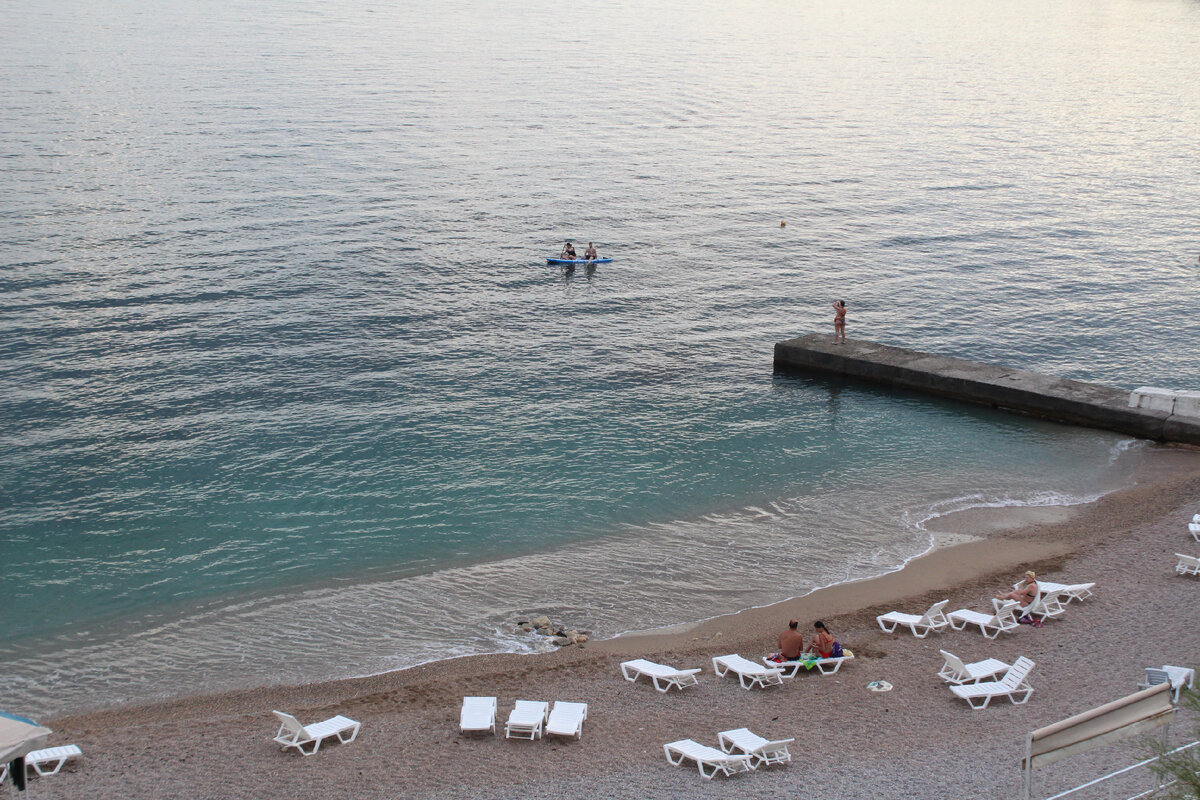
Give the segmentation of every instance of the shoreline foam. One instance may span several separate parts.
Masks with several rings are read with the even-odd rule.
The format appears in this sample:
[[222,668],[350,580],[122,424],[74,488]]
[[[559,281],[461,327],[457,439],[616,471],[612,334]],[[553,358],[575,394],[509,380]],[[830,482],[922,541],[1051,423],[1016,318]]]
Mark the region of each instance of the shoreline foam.
[[[777,596],[739,608],[667,624],[622,630],[596,637],[594,643],[630,635],[637,636],[690,631],[714,618],[756,609],[767,608],[844,584],[858,584],[905,568],[910,562],[935,550],[960,541],[995,535],[1030,524],[1041,524],[1069,519],[1081,505],[1070,495],[1055,492],[1054,498],[1072,505],[1021,504],[1012,498],[996,503],[994,496],[962,495],[943,501],[932,501],[929,508],[947,504],[960,507],[923,517],[929,524],[910,528],[928,536],[928,546],[889,565],[876,564],[869,573],[819,584],[790,596]],[[317,673],[316,681],[339,680],[371,677],[402,669],[476,656],[512,654],[517,655],[537,655],[553,651],[548,642],[514,635],[506,637],[498,627],[494,632],[475,632],[480,648],[475,652],[435,653],[395,665],[386,664],[378,667],[364,662],[364,670],[342,670],[340,674]],[[99,698],[95,703],[75,705],[68,713],[87,713],[116,708],[128,703],[163,702],[182,696],[146,691],[144,683],[115,702]],[[290,685],[304,681],[301,673],[294,670],[266,684],[260,680],[241,682],[226,680],[226,686],[195,685],[188,694],[213,694]],[[982,498],[986,505],[961,507],[968,498]],[[178,623],[185,629],[192,621],[186,618]],[[386,602],[386,598],[376,597],[377,602]],[[214,612],[209,610],[204,618],[211,617]],[[592,627],[583,623],[574,627]]]

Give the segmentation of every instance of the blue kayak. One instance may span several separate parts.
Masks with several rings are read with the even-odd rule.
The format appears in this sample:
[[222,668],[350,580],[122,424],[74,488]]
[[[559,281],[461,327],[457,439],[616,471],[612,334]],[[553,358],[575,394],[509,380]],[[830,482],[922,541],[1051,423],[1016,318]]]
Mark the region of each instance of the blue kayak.
[[586,259],[575,259],[547,258],[547,264],[586,264],[590,263],[594,264],[607,263],[613,262],[611,258],[602,258],[590,260]]

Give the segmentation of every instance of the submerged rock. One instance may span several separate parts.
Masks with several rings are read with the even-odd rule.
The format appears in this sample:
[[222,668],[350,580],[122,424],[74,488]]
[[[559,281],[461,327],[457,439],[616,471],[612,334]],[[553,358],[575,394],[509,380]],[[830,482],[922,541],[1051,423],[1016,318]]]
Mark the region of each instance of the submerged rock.
[[526,619],[518,619],[511,630],[515,633],[532,633],[537,635],[545,647],[562,647],[572,645],[582,645],[590,639],[591,631],[569,628],[565,625],[552,622],[548,616],[543,615]]

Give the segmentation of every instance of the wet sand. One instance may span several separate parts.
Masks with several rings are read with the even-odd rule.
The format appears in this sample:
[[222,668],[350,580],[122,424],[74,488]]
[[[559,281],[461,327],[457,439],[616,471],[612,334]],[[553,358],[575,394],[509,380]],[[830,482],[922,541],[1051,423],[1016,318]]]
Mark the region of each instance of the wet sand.
[[[1200,508],[1200,453],[1180,449],[1134,487],[1072,509],[991,509],[965,512],[936,521],[935,548],[896,573],[819,590],[810,595],[668,631],[625,636],[543,655],[473,656],[360,679],[221,694],[44,721],[57,732],[49,744],[77,743],[86,756],[54,777],[32,779],[28,797],[61,798],[676,798],[770,796],[796,792],[834,797],[1018,797],[1022,779],[1018,764],[1028,731],[1133,692],[1145,666],[1200,662],[1200,633],[1194,611],[1200,580],[1175,575],[1173,552],[1200,553],[1185,524]],[[983,609],[1029,567],[1058,582],[1097,581],[1096,595],[1040,628],[1025,626],[993,643],[970,629],[917,639],[908,633],[883,634],[873,618],[891,609],[917,612],[946,597],[954,608]],[[805,623],[821,618],[857,657],[834,676],[805,673],[779,688],[749,691],[712,673],[711,656],[736,652],[753,659],[772,650],[775,636],[792,616]],[[581,741],[523,741],[458,734],[458,712],[462,695],[496,695],[501,726],[515,699],[584,701],[591,705]],[[744,726],[768,738],[795,737],[793,764],[705,782],[692,766],[670,767],[662,755],[662,744],[687,737],[715,746],[717,731]],[[1038,663],[1029,680],[1036,692],[1025,706],[1002,701],[983,711],[972,711],[937,678],[943,648],[967,660],[1028,656]],[[312,758],[281,751],[272,742],[275,707],[312,722],[340,713],[363,722],[361,737],[349,745],[328,745]],[[698,687],[665,695],[621,679],[618,663],[636,656],[703,670]],[[1125,744],[1053,766],[1037,779],[1044,792],[1110,764],[1130,764],[1142,751]],[[873,694],[864,687],[878,678],[894,684],[893,692]],[[1190,723],[1172,725],[1174,737],[1189,734]]]

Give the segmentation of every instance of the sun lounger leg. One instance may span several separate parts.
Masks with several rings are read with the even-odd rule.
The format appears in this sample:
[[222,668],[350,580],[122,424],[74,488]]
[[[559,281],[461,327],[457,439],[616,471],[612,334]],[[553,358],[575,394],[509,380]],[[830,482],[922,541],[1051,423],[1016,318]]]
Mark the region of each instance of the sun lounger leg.
[[[57,774],[65,763],[67,758],[60,758],[53,762],[35,763],[30,764],[39,776],[45,776]],[[46,769],[50,763],[54,764],[53,769]]]

